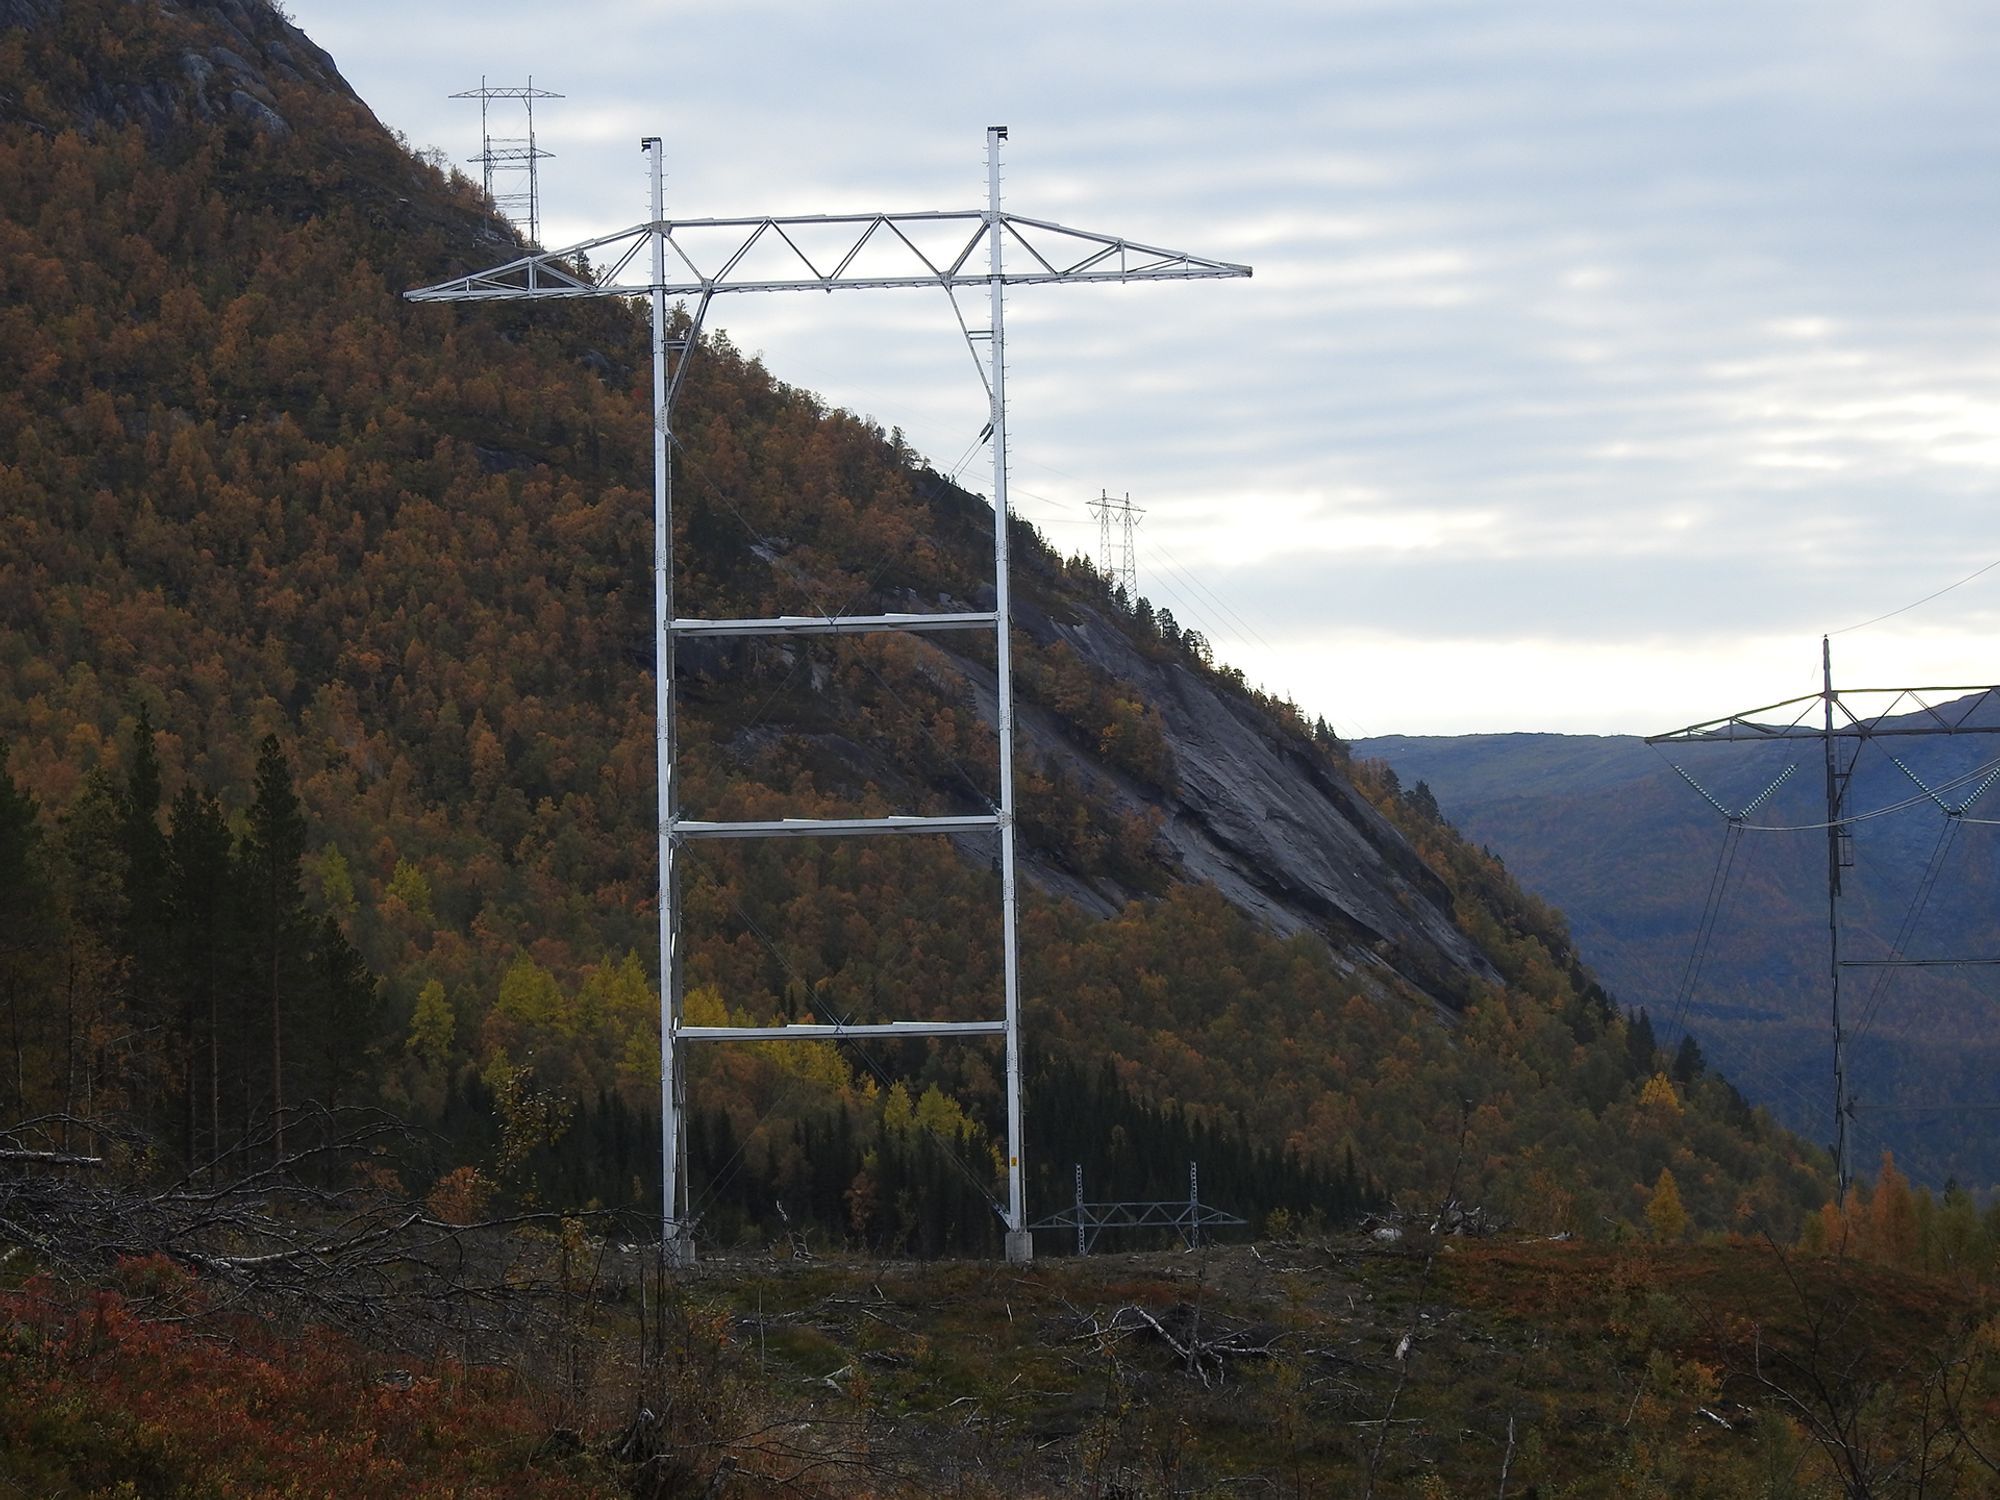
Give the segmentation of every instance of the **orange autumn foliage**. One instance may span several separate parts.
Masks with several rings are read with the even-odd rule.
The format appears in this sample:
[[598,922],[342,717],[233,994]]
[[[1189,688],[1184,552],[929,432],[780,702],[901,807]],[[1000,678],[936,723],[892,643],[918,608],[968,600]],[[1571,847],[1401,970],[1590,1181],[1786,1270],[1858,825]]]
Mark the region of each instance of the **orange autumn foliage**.
[[527,1462],[539,1435],[507,1376],[445,1364],[389,1373],[339,1336],[320,1330],[310,1339],[282,1340],[253,1318],[207,1314],[203,1290],[172,1262],[156,1257],[120,1265],[116,1288],[77,1293],[41,1276],[0,1297],[0,1480],[22,1493],[108,1492],[123,1483],[134,1493],[305,1494],[580,1497],[602,1494],[606,1486]]

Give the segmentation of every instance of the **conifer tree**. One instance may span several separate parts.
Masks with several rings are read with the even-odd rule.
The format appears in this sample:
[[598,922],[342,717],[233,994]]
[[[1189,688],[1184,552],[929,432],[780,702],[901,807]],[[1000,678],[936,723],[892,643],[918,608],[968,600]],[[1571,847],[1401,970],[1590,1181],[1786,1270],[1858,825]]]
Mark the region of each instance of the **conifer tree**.
[[315,1007],[323,1018],[319,1081],[324,1089],[324,1102],[330,1110],[348,1101],[349,1090],[368,1073],[367,1065],[380,1025],[378,982],[332,915],[321,917],[314,953]]
[[1438,823],[1443,821],[1442,812],[1428,783],[1420,778],[1408,792],[1405,799],[1413,811],[1427,822]]
[[37,801],[17,786],[8,769],[8,745],[0,739],[0,1010],[4,1010],[9,1066],[7,1084],[0,1094],[15,1115],[27,1114],[27,1060],[33,999],[51,940],[49,905]]
[[1705,1071],[1706,1063],[1696,1039],[1690,1032],[1684,1035],[1676,1052],[1671,1071],[1673,1079],[1684,1087],[1693,1084]]
[[1646,1008],[1642,1006],[1628,1019],[1626,1036],[1628,1073],[1635,1079],[1649,1078],[1656,1070],[1657,1041]]
[[137,1080],[144,1110],[163,1126],[169,1125],[178,1087],[173,1075],[184,1061],[182,1039],[173,1034],[178,1018],[168,1000],[167,955],[169,936],[167,839],[160,826],[162,779],[149,710],[142,705],[133,731],[131,756],[121,799],[119,842],[124,864],[122,947],[129,961],[127,991],[138,1033],[160,1039],[141,1061]]
[[[124,858],[120,840],[120,794],[110,776],[101,768],[92,772],[58,822],[56,885],[61,943],[57,1010],[61,1016],[60,1107],[63,1116],[95,1117],[114,1101],[105,1095],[103,1086],[112,1081],[108,1048],[114,1036],[131,1030],[117,1025],[127,967],[120,950],[126,915]],[[61,1133],[67,1150],[70,1128],[66,1122]]]
[[132,754],[120,807],[122,815],[120,843],[124,852],[128,917],[134,928],[159,925],[167,872],[166,841],[159,824],[163,780],[149,710],[142,705],[132,736]]
[[167,844],[169,878],[168,921],[172,936],[171,981],[179,999],[182,1060],[182,1150],[190,1166],[196,1161],[200,1118],[206,1113],[210,1160],[223,1151],[222,1102],[223,1009],[230,954],[229,930],[235,919],[237,874],[231,855],[231,838],[218,800],[188,784],[179,791],[172,806]]
[[300,865],[306,846],[305,821],[292,783],[289,764],[275,734],[270,734],[260,744],[253,799],[241,857],[246,872],[267,1004],[270,1047],[270,1091],[275,1159],[284,1158],[285,1066],[285,1018],[305,927]]

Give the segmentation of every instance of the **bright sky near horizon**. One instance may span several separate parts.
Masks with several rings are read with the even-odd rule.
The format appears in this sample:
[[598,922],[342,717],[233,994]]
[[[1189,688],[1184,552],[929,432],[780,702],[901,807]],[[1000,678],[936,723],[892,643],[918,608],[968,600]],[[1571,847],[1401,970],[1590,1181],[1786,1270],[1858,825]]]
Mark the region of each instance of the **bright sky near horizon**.
[[[1589,0],[1109,5],[616,0],[562,10],[516,0],[391,6],[380,0],[291,0],[290,10],[387,124],[461,162],[479,150],[479,108],[452,91],[528,80],[566,95],[539,108],[544,243],[559,247],[647,217],[642,134],[665,137],[670,217],[984,206],[983,127],[1008,123],[1006,204],[1017,212],[1255,266],[1252,282],[1017,290],[1007,305],[1013,501],[1065,551],[1096,551],[1085,503],[1105,488],[1141,504],[1139,586],[1260,682],[1353,735],[1504,730],[1651,732],[1817,689],[1820,635],[1896,610],[2000,557],[2000,109],[2000,0],[1712,0],[1609,6]],[[946,303],[933,293],[733,298],[713,320],[782,379],[877,420],[949,471],[979,436],[985,399]],[[1835,639],[1836,678],[1851,686],[2000,681],[2000,568],[1919,608]],[[975,453],[963,480],[987,490],[987,459]]]

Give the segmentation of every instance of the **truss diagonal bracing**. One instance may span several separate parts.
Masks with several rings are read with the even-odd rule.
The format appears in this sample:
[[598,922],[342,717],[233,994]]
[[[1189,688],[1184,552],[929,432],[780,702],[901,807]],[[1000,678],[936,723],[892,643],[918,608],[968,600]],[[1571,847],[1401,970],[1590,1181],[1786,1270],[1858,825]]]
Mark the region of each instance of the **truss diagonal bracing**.
[[[1022,1099],[1006,437],[1004,289],[1019,286],[1249,277],[1245,266],[1005,212],[1000,208],[999,149],[1006,127],[990,127],[987,138],[986,207],[957,211],[670,220],[664,214],[661,142],[648,137],[652,217],[643,224],[554,252],[536,253],[406,294],[418,303],[646,297],[652,322],[654,435],[654,559],[661,1006],[663,1257],[676,1265],[692,1260],[691,1222],[686,1210],[683,1043],[999,1035],[1005,1048],[1007,1127],[1007,1255],[1013,1261],[1031,1258],[1022,1161]],[[681,618],[675,614],[671,523],[673,408],[713,297],[743,292],[872,290],[927,287],[945,290],[987,391],[993,458],[994,610],[933,615],[780,616],[735,620]],[[998,839],[1004,995],[1000,1018],[751,1027],[695,1027],[682,1025],[679,859],[683,844],[701,839],[991,833]],[[996,641],[999,802],[991,813],[957,818],[787,819],[726,824],[683,817],[676,771],[675,668],[677,636],[820,634],[990,628]],[[955,293],[984,288],[988,298],[988,327],[968,327]],[[694,299],[686,328],[670,334],[668,299]]]
[[1246,1219],[1200,1201],[1198,1163],[1189,1162],[1189,1196],[1183,1200],[1085,1202],[1081,1163],[1075,1166],[1075,1197],[1072,1205],[1035,1222],[1030,1228],[1041,1230],[1073,1229],[1077,1256],[1089,1254],[1101,1234],[1107,1230],[1166,1229],[1174,1231],[1189,1250],[1201,1245],[1204,1230],[1246,1226]]
[[[1018,215],[967,211],[681,220],[642,224],[556,251],[540,253],[406,294],[413,301],[507,300],[528,297],[642,296],[657,291],[673,299],[739,292],[861,290],[930,287],[974,289],[990,286],[993,273],[976,263],[982,249],[998,253],[994,238],[1030,264],[1003,272],[1006,286],[1248,277],[1251,268]],[[666,266],[659,284],[645,278],[643,260],[657,239],[664,246]]]
[[[1831,695],[1832,724],[1810,722],[1811,710],[1824,705],[1829,689],[1649,737],[1646,743],[1658,745],[1719,742],[1821,741],[1827,736],[1847,740],[2000,732],[2000,685],[1897,688],[1845,688]],[[1776,722],[1781,716],[1795,710],[1788,722]]]

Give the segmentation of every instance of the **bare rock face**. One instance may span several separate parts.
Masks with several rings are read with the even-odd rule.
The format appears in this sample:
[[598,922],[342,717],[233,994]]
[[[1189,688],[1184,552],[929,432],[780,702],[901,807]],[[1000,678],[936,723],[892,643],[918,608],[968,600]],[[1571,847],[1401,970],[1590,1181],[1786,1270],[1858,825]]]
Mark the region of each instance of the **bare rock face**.
[[[1061,620],[1030,608],[1017,612],[1017,623],[1041,644],[1060,641],[1110,676],[1131,685],[1161,716],[1180,783],[1165,799],[1121,780],[1099,760],[1070,743],[1053,717],[1023,703],[1017,712],[1020,731],[1036,753],[1061,762],[1080,783],[1132,810],[1156,805],[1164,815],[1163,839],[1183,878],[1213,885],[1231,902],[1279,934],[1317,933],[1358,977],[1396,975],[1451,1011],[1462,1009],[1482,985],[1499,983],[1499,975],[1455,922],[1449,892],[1400,835],[1325,758],[1297,742],[1254,704],[1179,662],[1157,662],[1136,651],[1116,624],[1080,607],[1066,607]],[[1076,896],[1054,872],[1030,871],[1057,891]]]
[[[188,121],[236,120],[264,137],[283,139],[293,132],[277,98],[277,87],[303,84],[359,100],[329,57],[266,0],[129,0],[134,4],[156,6],[162,17],[181,20],[184,46],[169,62],[150,54],[126,72],[95,76],[80,97],[64,101],[74,124],[87,132],[106,127],[116,129],[137,125],[156,143]],[[64,0],[0,0],[0,29],[44,29],[60,26],[65,14]]]
[[49,23],[60,10],[60,0],[0,0],[0,28],[27,28]]

